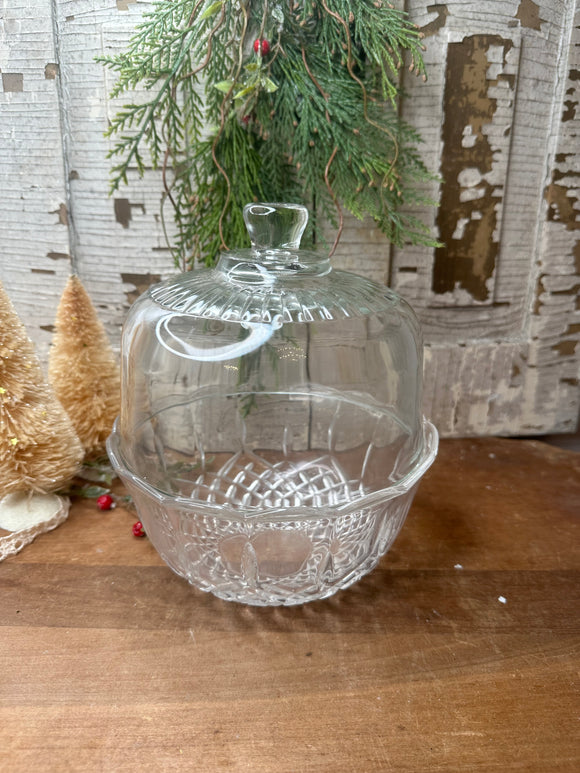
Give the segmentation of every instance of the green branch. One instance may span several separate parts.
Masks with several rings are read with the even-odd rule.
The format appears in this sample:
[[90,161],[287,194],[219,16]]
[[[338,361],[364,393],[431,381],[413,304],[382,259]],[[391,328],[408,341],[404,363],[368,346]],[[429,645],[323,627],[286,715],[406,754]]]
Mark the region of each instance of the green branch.
[[391,241],[435,244],[419,219],[401,213],[401,204],[431,204],[421,192],[421,185],[433,178],[420,160],[417,133],[398,119],[399,70],[404,64],[424,77],[421,36],[406,14],[379,0],[313,0],[307,3],[291,0],[282,4],[253,0],[161,0],[144,16],[125,53],[100,60],[119,75],[111,95],[116,96],[140,85],[155,95],[143,103],[123,106],[106,133],[119,139],[108,155],[121,160],[112,168],[112,190],[126,182],[131,164],[144,174],[143,148],[149,147],[153,167],[162,169],[165,202],[172,203],[177,231],[172,247],[177,264],[184,266],[200,259],[211,265],[224,243],[230,248],[247,243],[241,211],[245,202],[258,199],[304,201],[341,227],[343,206],[357,217],[371,216]]

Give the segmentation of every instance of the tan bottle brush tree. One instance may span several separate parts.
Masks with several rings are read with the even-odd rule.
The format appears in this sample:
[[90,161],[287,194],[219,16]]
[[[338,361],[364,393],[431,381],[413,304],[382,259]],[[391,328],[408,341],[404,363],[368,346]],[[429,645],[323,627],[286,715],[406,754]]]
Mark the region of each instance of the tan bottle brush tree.
[[99,318],[88,294],[77,276],[71,276],[65,288],[59,304],[56,319],[56,331],[50,355],[49,378],[57,396],[68,413],[87,455],[94,456],[103,452],[106,439],[110,433],[115,419],[119,411],[120,395],[120,383],[118,366],[104,327]]
[[68,516],[68,500],[50,493],[62,488],[73,476],[83,458],[83,450],[69,418],[44,378],[40,364],[25,328],[6,293],[0,283],[0,497],[0,529],[9,533],[0,537],[0,559],[20,549],[39,533],[55,527]]

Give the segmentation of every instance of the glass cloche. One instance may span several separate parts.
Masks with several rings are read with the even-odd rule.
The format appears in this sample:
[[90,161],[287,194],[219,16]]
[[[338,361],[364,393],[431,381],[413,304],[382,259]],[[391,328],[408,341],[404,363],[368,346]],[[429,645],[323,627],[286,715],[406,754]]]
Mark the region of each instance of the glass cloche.
[[107,447],[113,464],[129,489],[148,537],[170,567],[197,587],[225,599],[260,605],[295,604],[328,596],[358,580],[375,566],[400,531],[419,480],[437,453],[437,431],[421,414],[422,344],[418,320],[409,305],[390,289],[351,273],[333,270],[327,257],[298,249],[309,213],[301,205],[255,203],[244,208],[252,249],[223,253],[216,267],[182,274],[150,288],[131,308],[122,337],[122,407]]

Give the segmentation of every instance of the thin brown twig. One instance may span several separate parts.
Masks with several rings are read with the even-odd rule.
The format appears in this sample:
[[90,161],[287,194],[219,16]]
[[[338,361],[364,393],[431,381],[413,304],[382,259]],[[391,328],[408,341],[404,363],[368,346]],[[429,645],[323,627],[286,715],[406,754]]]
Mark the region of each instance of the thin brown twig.
[[181,260],[181,268],[183,272],[188,271],[188,264],[187,257],[177,249],[173,247],[167,229],[164,213],[164,209],[165,197],[162,197],[160,212],[160,217],[164,238],[167,246],[171,253],[174,260],[174,265],[179,266],[179,260]]
[[301,47],[302,53],[302,57],[304,65],[308,74],[310,78],[321,94],[327,102],[329,98],[329,94],[325,92],[316,79],[312,73],[307,62],[306,58],[306,54],[304,46]]
[[192,10],[186,26],[190,28],[195,19],[195,17],[200,6],[203,4],[204,0],[198,0],[198,1]]
[[[166,243],[170,250],[174,252],[168,235],[163,211],[166,199],[168,198],[176,214],[178,211],[178,206],[171,192],[175,182],[170,186],[167,179],[168,160],[172,153],[166,131],[167,127],[167,118],[161,126],[162,139],[166,147],[163,160],[162,169],[162,181],[165,194],[162,200],[160,213],[163,232]],[[174,80],[170,93],[174,103],[176,100],[177,85]],[[186,259],[182,255],[182,262],[181,266],[182,270],[186,271]]]
[[[192,70],[180,76],[179,82],[193,77],[205,68],[209,62],[212,53],[214,36],[223,24],[225,16],[225,5],[222,5],[220,16],[217,22],[208,33],[207,51],[203,61],[196,67]],[[226,181],[228,192],[225,207],[229,201],[231,190],[231,184],[227,175],[217,160],[215,152],[215,148],[225,122],[222,104],[222,124],[212,146],[212,157],[217,168],[223,175]],[[166,171],[168,159],[170,152],[168,147],[164,156],[163,172],[163,182],[166,193],[175,209],[177,208],[166,180]],[[198,10],[204,0],[198,0],[189,18],[187,25],[189,27],[192,25]],[[221,240],[224,245],[222,224],[223,216],[223,211],[220,220],[220,236]]]
[[338,245],[342,234],[344,223],[344,216],[337,197],[329,181],[329,174],[330,168],[338,151],[338,146],[335,147],[326,165],[324,176],[324,180],[330,195],[337,210],[339,219],[339,225],[336,237],[332,247],[329,253],[329,257],[332,257]]
[[162,168],[162,181],[165,194],[168,199],[173,207],[174,211],[177,211],[177,205],[173,196],[171,192],[171,188],[168,184],[167,177],[168,160],[171,154],[169,146],[165,151],[163,163]]
[[281,44],[281,30],[278,31],[277,39],[275,44],[271,46],[270,52],[270,56],[268,62],[268,74],[271,74],[272,65],[276,60],[280,54],[286,57],[286,53],[283,48]]
[[240,36],[238,48],[238,64],[236,74],[232,80],[235,82],[239,76],[243,65],[243,50],[247,28],[248,24],[249,16],[248,10],[246,6],[242,6],[243,12],[243,21],[242,30]]
[[212,158],[217,169],[224,178],[227,188],[226,197],[220,215],[218,223],[218,229],[221,245],[224,250],[229,250],[228,246],[225,241],[223,233],[223,223],[229,204],[231,196],[231,181],[227,173],[218,161],[216,152],[217,144],[223,132],[226,120],[225,113],[225,107],[227,102],[230,98],[233,91],[243,63],[243,44],[247,28],[249,15],[246,7],[242,6],[244,19],[238,52],[239,52],[239,59],[237,71],[229,90],[224,96],[220,108],[220,124],[212,145]]
[[262,40],[267,19],[268,9],[268,0],[264,0],[262,14],[262,20],[259,32],[259,39]]
[[347,22],[337,13],[330,9],[325,0],[321,0],[322,5],[326,12],[333,18],[344,28],[346,37],[347,49],[347,67],[350,75],[355,82],[360,86],[363,96],[363,111],[364,119],[371,125],[387,135],[393,143],[394,147],[394,156],[385,175],[385,180],[393,169],[398,158],[399,150],[398,143],[395,136],[391,131],[372,120],[368,114],[368,103],[369,97],[365,85],[354,72],[353,68],[352,45],[350,31]]
[[216,167],[225,180],[227,188],[226,198],[223,205],[218,224],[218,229],[221,245],[224,250],[229,250],[228,246],[225,241],[223,233],[223,222],[231,197],[231,182],[227,173],[218,161],[216,152],[217,144],[225,126],[225,108],[226,96],[222,101],[220,109],[220,124],[212,145],[212,158]]
[[[177,206],[171,193],[171,191],[167,181],[167,173],[168,161],[171,154],[170,144],[165,133],[166,123],[165,121],[162,128],[163,139],[166,145],[162,168],[162,181],[165,192],[174,208],[177,209]],[[171,90],[171,98],[175,103],[176,97],[176,84],[174,83]]]
[[[204,59],[197,67],[181,76],[179,80],[181,81],[193,77],[206,67],[210,59],[212,51],[213,38],[214,36],[222,25],[225,17],[225,7],[223,4],[219,20],[211,30],[208,36],[208,46],[206,55]],[[191,16],[193,17],[195,9]],[[195,6],[197,8],[199,4]]]
[[[220,126],[212,144],[212,158],[216,167],[225,179],[227,187],[227,194],[225,203],[220,216],[219,225],[219,233],[222,246],[227,249],[223,236],[223,219],[228,205],[231,194],[231,182],[227,174],[217,159],[216,151],[217,143],[223,131],[225,123],[225,102],[233,89],[233,83],[229,93],[225,96],[221,106],[220,115]],[[180,81],[194,76],[206,67],[211,57],[214,36],[223,24],[225,16],[225,4],[222,7],[219,20],[210,31],[208,37],[207,52],[203,61],[195,68],[191,71],[181,76]],[[195,8],[190,18],[191,23],[195,14]]]

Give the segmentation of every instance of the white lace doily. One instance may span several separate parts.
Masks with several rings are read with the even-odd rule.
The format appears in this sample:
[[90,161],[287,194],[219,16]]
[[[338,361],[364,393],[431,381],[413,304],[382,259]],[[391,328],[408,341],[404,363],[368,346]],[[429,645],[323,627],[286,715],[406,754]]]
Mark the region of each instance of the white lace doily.
[[58,527],[68,516],[70,505],[70,499],[53,494],[14,493],[6,496],[0,500],[0,528],[11,533],[0,537],[0,562],[9,556],[17,553],[30,543],[39,535]]

